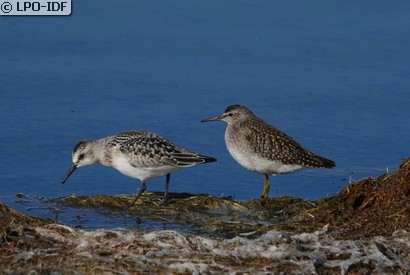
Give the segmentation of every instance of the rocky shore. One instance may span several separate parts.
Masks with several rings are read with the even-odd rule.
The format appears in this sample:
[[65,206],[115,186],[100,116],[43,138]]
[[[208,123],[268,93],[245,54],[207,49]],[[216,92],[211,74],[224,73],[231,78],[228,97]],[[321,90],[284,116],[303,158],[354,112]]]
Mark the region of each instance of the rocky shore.
[[[236,201],[229,198],[216,198],[204,195],[174,194],[168,206],[159,206],[160,195],[147,193],[129,213],[133,215],[161,219],[171,219],[177,223],[194,224],[198,229],[198,235],[166,230],[147,233],[128,230],[109,230],[101,229],[93,231],[78,230],[56,222],[23,215],[0,203],[0,271],[5,274],[116,274],[175,273],[181,274],[236,273],[333,274],[410,274],[410,159],[406,159],[395,172],[375,178],[368,178],[347,186],[335,197],[314,201],[308,201],[287,197],[260,200]],[[74,197],[58,198],[59,203],[72,207],[103,208],[113,212],[120,211],[129,202],[130,197],[118,196]]]

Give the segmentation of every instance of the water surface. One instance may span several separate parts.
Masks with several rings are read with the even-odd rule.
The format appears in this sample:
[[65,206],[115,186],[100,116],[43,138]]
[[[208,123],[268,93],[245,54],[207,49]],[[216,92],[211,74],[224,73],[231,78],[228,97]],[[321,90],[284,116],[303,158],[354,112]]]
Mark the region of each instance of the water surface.
[[[336,169],[304,170],[291,174],[271,178],[271,196],[288,195],[311,199],[333,195],[351,180],[377,175],[396,168],[403,158],[409,157],[410,126],[409,121],[410,56],[409,15],[410,1],[360,1],[209,1],[117,1],[74,1],[72,15],[68,17],[2,17],[0,23],[0,120],[2,124],[0,135],[0,183],[2,187],[0,199],[17,210],[33,215],[54,218],[53,205],[43,204],[41,200],[69,195],[130,194],[138,191],[140,182],[105,167],[97,166],[78,169],[63,186],[61,180],[71,164],[71,150],[79,140],[99,138],[129,129],[143,129],[155,132],[188,149],[217,158],[218,162],[181,170],[172,175],[170,192],[206,193],[215,196],[231,196],[241,200],[259,198],[263,184],[261,176],[243,169],[231,158],[224,144],[225,123],[200,124],[201,119],[221,114],[227,105],[239,103],[248,106],[256,115],[290,135],[307,148],[336,162]],[[88,228],[103,227],[135,227],[133,223],[119,217],[99,216],[92,212],[66,208],[59,216],[63,222]],[[148,191],[163,191],[165,178],[160,178],[147,182]],[[27,198],[21,201],[14,196],[21,191]]]

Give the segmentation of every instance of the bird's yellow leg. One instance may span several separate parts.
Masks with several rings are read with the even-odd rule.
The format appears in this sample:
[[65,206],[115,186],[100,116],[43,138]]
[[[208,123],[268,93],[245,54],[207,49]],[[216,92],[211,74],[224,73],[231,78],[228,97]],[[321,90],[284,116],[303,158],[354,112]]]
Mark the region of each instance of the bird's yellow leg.
[[263,191],[261,195],[261,198],[267,198],[269,193],[270,187],[269,178],[267,174],[262,175],[264,176],[264,186]]

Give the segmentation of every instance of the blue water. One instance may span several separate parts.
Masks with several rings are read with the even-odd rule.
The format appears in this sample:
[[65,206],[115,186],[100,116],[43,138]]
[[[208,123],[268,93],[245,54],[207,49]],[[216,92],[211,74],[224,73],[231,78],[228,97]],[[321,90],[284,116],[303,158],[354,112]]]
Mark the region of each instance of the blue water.
[[[43,204],[41,200],[69,195],[130,194],[138,191],[140,183],[106,167],[97,166],[78,169],[63,186],[61,181],[71,164],[71,150],[79,140],[99,138],[128,129],[143,129],[153,131],[190,150],[215,157],[218,162],[186,169],[174,173],[171,179],[170,192],[207,193],[216,196],[232,196],[241,200],[258,198],[262,190],[262,177],[239,166],[228,153],[223,138],[226,125],[221,122],[202,124],[201,119],[221,114],[228,105],[238,103],[245,105],[266,121],[284,131],[310,150],[336,161],[336,169],[310,169],[271,178],[271,196],[290,195],[310,199],[333,195],[349,182],[395,169],[410,153],[410,30],[409,1],[304,1],[300,0],[282,1],[261,0],[257,1],[143,1],[73,0],[73,11],[70,17],[0,17],[0,168],[1,200],[19,211],[37,216],[54,218],[53,205]],[[60,221],[85,227],[136,227],[120,218],[99,216],[82,210],[65,208],[60,215]],[[163,191],[165,178],[148,181],[148,191]],[[14,196],[21,191],[27,198],[20,200]]]

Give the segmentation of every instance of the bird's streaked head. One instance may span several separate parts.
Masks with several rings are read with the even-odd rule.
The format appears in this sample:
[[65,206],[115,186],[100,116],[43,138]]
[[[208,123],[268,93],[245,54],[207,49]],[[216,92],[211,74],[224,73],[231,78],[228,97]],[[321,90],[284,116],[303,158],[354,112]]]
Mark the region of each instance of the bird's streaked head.
[[80,141],[74,148],[72,154],[72,159],[73,163],[71,167],[63,179],[62,183],[66,183],[65,182],[72,173],[79,167],[92,165],[99,161],[95,153],[95,144],[96,142],[91,140],[87,140],[85,141]]
[[226,109],[222,115],[205,119],[200,122],[204,122],[219,121],[221,120],[227,122],[228,124],[234,121],[239,121],[245,119],[250,115],[254,116],[253,115],[253,113],[248,109],[244,106],[240,105],[231,105],[226,108]]

